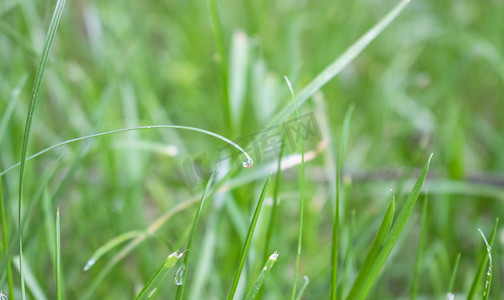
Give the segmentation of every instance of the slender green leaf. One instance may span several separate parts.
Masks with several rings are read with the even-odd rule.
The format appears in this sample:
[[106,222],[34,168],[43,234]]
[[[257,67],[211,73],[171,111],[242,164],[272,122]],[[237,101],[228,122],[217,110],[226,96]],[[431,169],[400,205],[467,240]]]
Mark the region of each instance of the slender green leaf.
[[135,299],[140,300],[144,300],[151,299],[156,293],[160,287],[170,271],[184,254],[183,252],[179,254],[176,250],[175,252],[170,254],[156,272],[150,279]]
[[[487,250],[482,257],[477,271],[474,279],[472,283],[471,288],[468,294],[467,299],[470,300],[475,299],[481,284],[485,271],[486,266],[488,262],[489,258],[488,252],[488,248],[487,249]],[[498,225],[498,218],[496,221],[487,246],[491,248],[493,245],[497,231]]]
[[487,300],[489,296],[490,292],[491,282],[493,271],[493,263],[492,259],[491,248],[483,232],[479,227],[478,230],[480,233],[484,241],[486,246],[486,250],[488,254],[488,267],[487,276],[484,288],[483,296],[483,300]]
[[125,242],[138,237],[145,235],[145,231],[130,231],[113,238],[103,245],[96,250],[91,257],[86,263],[83,269],[84,271],[88,271],[92,267],[93,267],[98,260],[107,253],[114,249],[116,247]]
[[427,219],[428,205],[428,199],[426,194],[424,201],[423,209],[421,226],[418,247],[416,260],[413,278],[413,281],[410,299],[415,300],[418,292],[418,289],[423,260],[423,256],[425,241],[425,237],[427,228],[427,224],[428,218]]
[[299,291],[297,296],[295,300],[301,300],[304,293],[309,283],[309,279],[308,276],[304,275],[303,278],[304,278],[304,282]]
[[425,180],[429,167],[433,155],[431,154],[420,175],[416,183],[408,197],[397,219],[391,229],[389,234],[383,244],[383,247],[377,255],[373,254],[374,259],[370,259],[371,266],[366,266],[369,270],[363,268],[360,272],[351,290],[347,299],[364,299],[377,278],[379,272],[382,268],[395,245],[404,227],[412,212]]
[[[3,196],[3,189],[2,178],[0,175],[0,214],[2,229],[3,256],[7,256],[8,246],[8,239],[9,233],[8,231],[5,211],[5,206]],[[6,268],[7,278],[9,290],[9,299],[14,300],[15,299],[14,295],[14,291],[13,278],[10,259],[8,259]]]
[[230,300],[232,300],[236,292],[236,290],[245,262],[248,252],[249,247],[251,243],[252,238],[259,216],[266,193],[270,181],[271,175],[269,175],[264,185],[258,202],[253,216],[250,224],[245,243],[242,249],[240,261],[238,269],[234,278],[228,298]]
[[337,297],[337,280],[338,258],[339,236],[340,204],[343,200],[342,181],[343,183],[343,161],[348,142],[351,118],[355,107],[352,104],[347,110],[344,120],[338,155],[337,174],[336,179],[335,210],[333,222],[332,235],[331,262],[331,294],[330,299],[335,300]]
[[[38,66],[34,82],[32,95],[28,109],[25,128],[23,138],[20,159],[19,187],[18,210],[18,227],[22,230],[22,220],[23,216],[22,203],[22,199],[24,179],[25,160],[33,117],[40,90],[40,87],[48,58],[62,14],[65,3],[65,0],[58,0],[50,23],[48,33],[45,40],[42,53],[42,56]],[[24,278],[22,240],[22,231],[20,231],[19,242],[19,262],[22,300],[26,299],[26,295]]]
[[186,279],[189,262],[189,258],[192,250],[194,239],[196,233],[196,229],[200,216],[201,211],[208,193],[217,173],[218,166],[217,166],[211,176],[207,184],[204,192],[201,198],[199,206],[196,212],[191,230],[183,263],[183,266],[186,271],[187,272],[183,272],[181,282],[177,289],[176,299],[180,300],[183,299],[183,296]]
[[304,103],[316,92],[330,80],[338,74],[370,44],[403,10],[410,1],[408,0],[403,0],[383,18],[350,47],[339,57],[327,67],[301,91],[299,93],[296,98],[296,101],[290,102],[278,113],[272,119],[271,124],[276,124],[285,120],[291,113],[295,111],[297,105],[301,106]]
[[455,283],[456,276],[458,269],[460,261],[461,255],[459,252],[455,260],[455,262],[450,280],[448,291],[449,294],[453,294],[453,291]]
[[263,268],[246,297],[245,300],[255,300],[259,292],[262,287],[266,277],[276,262],[278,257],[278,252],[274,252],[276,253],[271,254],[269,258],[265,264]]
[[60,221],[60,211],[59,206],[56,213],[55,239],[55,264],[56,286],[56,296],[57,300],[61,300],[62,298],[62,278],[61,273],[62,275],[61,264],[61,248]]

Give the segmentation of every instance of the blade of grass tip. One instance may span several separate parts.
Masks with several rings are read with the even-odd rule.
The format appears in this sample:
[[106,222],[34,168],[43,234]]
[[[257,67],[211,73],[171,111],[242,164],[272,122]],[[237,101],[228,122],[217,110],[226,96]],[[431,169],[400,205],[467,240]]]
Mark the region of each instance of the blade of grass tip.
[[381,250],[374,260],[370,262],[371,266],[369,272],[364,272],[360,271],[358,276],[347,299],[364,299],[377,278],[379,273],[386,261],[390,253],[394,247],[412,212],[421,190],[427,174],[433,154],[431,154],[423,169],[423,170],[408,197],[396,221],[392,227],[389,234],[386,239]]
[[[467,299],[470,300],[476,299],[475,298],[480,286],[480,283],[483,278],[486,266],[488,262],[489,257],[487,253],[485,253],[482,257],[476,274],[471,286]],[[490,238],[488,245],[491,248],[493,245],[495,238],[497,230],[498,224],[498,220],[497,218],[492,232]]]
[[218,166],[217,165],[209,180],[205,188],[205,190],[201,198],[200,203],[195,215],[189,238],[183,263],[183,266],[186,271],[187,272],[183,272],[181,280],[182,280],[180,285],[178,285],[176,297],[177,300],[183,299],[183,296],[186,279],[189,262],[189,258],[192,251],[193,243],[196,232],[196,228],[198,223],[201,211],[208,193],[217,173]]
[[[8,247],[8,233],[4,202],[3,195],[2,177],[0,175],[0,209],[2,230],[2,234],[3,252],[4,256],[7,255]],[[9,261],[8,259],[6,269],[8,285],[9,290],[8,295],[9,293],[9,299],[13,300],[15,299],[14,294],[14,289],[13,278],[10,259]]]
[[424,201],[422,217],[420,233],[416,260],[413,278],[413,282],[411,290],[411,294],[410,299],[415,300],[417,296],[418,289],[420,277],[420,273],[423,261],[423,256],[425,241],[425,237],[427,228],[427,224],[428,218],[427,219],[428,203],[428,198],[426,193]]
[[278,252],[274,252],[276,253],[271,254],[268,259],[259,275],[246,297],[245,300],[254,300],[258,294],[262,287],[266,277],[276,262],[278,257]]
[[[254,161],[246,151],[241,147],[237,144],[225,137],[216,133],[206,130],[194,127],[178,125],[148,125],[146,126],[142,126],[130,128],[126,128],[115,130],[98,133],[67,140],[49,147],[29,157],[21,161],[24,162],[35,158],[47,152],[65,145],[76,142],[104,136],[127,132],[132,131],[143,130],[158,129],[162,128],[175,129],[185,130],[197,132],[211,136],[219,139],[229,144],[239,151],[243,153],[246,158],[243,162],[243,167],[249,168],[253,166]],[[1,172],[0,171],[0,176],[2,176],[16,167],[21,166],[21,162],[20,162],[12,166]]]
[[455,261],[455,262],[451,276],[449,285],[448,290],[447,298],[450,299],[454,299],[454,295],[453,292],[456,276],[458,269],[460,261],[461,255],[459,252],[458,254]]
[[369,251],[367,255],[349,294],[347,299],[362,299],[364,298],[362,294],[364,292],[363,287],[368,279],[369,274],[376,259],[380,252],[387,237],[392,224],[393,219],[395,211],[395,198],[392,193],[392,198],[379,229],[372,243]]
[[330,299],[335,300],[337,297],[337,274],[338,264],[339,230],[340,203],[343,197],[342,188],[343,161],[348,142],[350,127],[350,122],[355,106],[351,105],[347,110],[344,121],[338,156],[337,173],[336,179],[335,212],[333,221],[332,236],[331,263],[331,292]]
[[60,210],[58,206],[56,214],[55,239],[55,264],[56,286],[56,292],[57,300],[61,300],[62,298],[62,288],[61,265],[61,244],[60,237],[61,239],[60,230]]
[[[338,74],[374,40],[403,10],[410,1],[411,0],[403,0],[395,7],[383,18],[352,45],[339,57],[327,67],[300,92],[297,97],[297,105],[301,106],[305,102],[316,92],[330,80]],[[291,113],[295,111],[295,103],[290,102],[277,114],[273,118],[269,125],[276,124],[286,119]]]
[[349,227],[348,239],[347,244],[348,242],[347,250],[345,254],[344,266],[343,275],[341,286],[341,288],[338,293],[338,299],[343,299],[343,295],[345,295],[347,291],[348,287],[348,280],[353,277],[352,273],[353,265],[352,267],[354,251],[353,244],[353,238],[355,226],[356,213],[355,210],[352,210],[351,215]]
[[179,254],[176,250],[175,252],[170,254],[156,272],[150,279],[138,295],[137,294],[136,300],[144,300],[151,299],[155,294],[158,290],[167,276],[169,272],[175,265],[178,261],[184,254],[183,252]]
[[[24,178],[24,173],[25,161],[31,126],[36,104],[40,90],[40,86],[50,51],[54,41],[55,36],[62,14],[65,3],[65,0],[58,0],[50,23],[48,33],[43,48],[42,56],[39,64],[37,70],[34,82],[32,95],[28,109],[25,128],[22,142],[20,171],[19,178],[18,218],[18,225],[21,231],[22,217],[22,197]],[[19,238],[19,255],[21,290],[22,300],[26,299],[26,294],[24,280],[22,246],[22,231]]]
[[[303,225],[304,219],[304,214],[305,176],[305,164],[304,162],[305,158],[304,139],[301,139],[301,167],[300,186],[301,192],[299,204],[299,215],[298,236],[297,251],[295,268],[291,299],[294,300],[296,294],[297,282],[299,271],[300,259],[302,248]],[[301,128],[299,113],[299,109],[294,91],[292,85],[287,76],[283,76],[286,82],[290,91],[295,107],[296,116],[298,121],[298,127]]]
[[235,295],[238,284],[245,262],[248,252],[249,247],[251,243],[252,238],[259,216],[269,183],[270,182],[271,174],[270,174],[267,179],[264,185],[251,222],[249,228],[243,249],[242,249],[240,261],[238,269],[234,278],[228,298],[228,300],[233,300],[234,295]]
[[304,282],[300,289],[298,294],[295,300],[301,300],[304,293],[309,283],[309,279],[308,276],[304,275],[303,278],[304,278]]
[[125,242],[138,237],[145,235],[145,231],[130,231],[113,238],[103,245],[98,248],[88,260],[82,270],[87,271],[96,264],[97,261],[107,253],[114,249],[116,247]]
[[483,232],[479,227],[478,230],[480,233],[484,241],[488,255],[488,267],[487,276],[484,289],[483,296],[483,300],[487,300],[489,296],[491,284],[492,275],[493,271],[493,264],[492,259],[491,248]]

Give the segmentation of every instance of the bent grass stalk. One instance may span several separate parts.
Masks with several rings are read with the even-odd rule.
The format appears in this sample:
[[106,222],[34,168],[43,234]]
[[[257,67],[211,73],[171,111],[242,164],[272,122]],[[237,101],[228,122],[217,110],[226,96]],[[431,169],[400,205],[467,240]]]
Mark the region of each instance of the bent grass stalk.
[[22,197],[24,181],[24,177],[25,161],[31,127],[36,104],[38,97],[43,76],[49,55],[62,14],[65,3],[65,0],[58,0],[52,17],[44,44],[41,59],[38,66],[34,82],[32,94],[28,109],[24,133],[22,143],[19,179],[18,211],[18,227],[20,231],[19,240],[19,266],[20,272],[21,292],[22,300],[26,299],[26,296],[23,267],[22,235]]
[[253,160],[249,154],[241,147],[237,144],[225,137],[216,133],[206,130],[194,127],[178,125],[151,125],[149,126],[142,126],[130,128],[127,128],[109,131],[99,133],[85,136],[64,141],[60,143],[54,145],[36,153],[16,164],[1,172],[0,176],[2,176],[13,169],[19,166],[25,162],[35,158],[47,152],[62,146],[72,143],[109,135],[126,132],[133,131],[144,130],[156,128],[164,128],[179,129],[193,131],[205,134],[211,136],[215,137],[229,144],[244,154],[246,158],[243,162],[244,167],[250,168],[253,164]]
[[249,227],[244,246],[243,247],[241,255],[240,262],[229,293],[228,300],[233,300],[238,284],[245,262],[251,242],[252,238],[259,216],[269,183],[270,182],[271,174],[269,175],[264,185],[251,222]]

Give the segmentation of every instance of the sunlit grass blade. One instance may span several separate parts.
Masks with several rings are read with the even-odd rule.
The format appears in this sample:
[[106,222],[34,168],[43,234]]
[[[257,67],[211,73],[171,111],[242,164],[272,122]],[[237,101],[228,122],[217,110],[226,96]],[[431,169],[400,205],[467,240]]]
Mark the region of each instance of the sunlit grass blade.
[[[495,223],[494,227],[489,240],[487,244],[487,250],[482,257],[476,274],[471,286],[471,288],[466,299],[470,300],[475,299],[479,289],[481,285],[481,282],[483,278],[487,264],[489,260],[488,249],[489,248],[493,247],[493,245],[497,231],[498,225],[498,218]],[[488,281],[485,286],[489,285]]]
[[384,216],[383,220],[366,257],[359,273],[348,296],[348,299],[358,299],[363,298],[364,291],[363,287],[367,281],[374,264],[384,244],[387,237],[392,224],[395,211],[395,198],[392,194],[392,199],[386,212]]
[[339,57],[327,67],[301,91],[297,95],[295,103],[290,102],[277,114],[272,119],[271,124],[276,124],[285,120],[291,113],[295,111],[297,105],[301,106],[304,103],[316,92],[330,80],[345,68],[356,57],[398,16],[410,1],[408,0],[403,0],[383,18],[352,45]]
[[423,259],[423,255],[425,242],[425,237],[427,228],[428,220],[427,214],[428,210],[428,198],[426,194],[424,201],[420,234],[418,243],[418,247],[416,260],[414,272],[413,276],[413,280],[410,297],[413,300],[415,300],[417,296],[420,277],[420,273],[422,268]]
[[331,290],[330,299],[335,300],[337,297],[337,280],[338,258],[339,235],[340,202],[344,200],[342,198],[343,194],[342,189],[343,178],[342,180],[343,172],[343,161],[348,142],[350,127],[350,123],[354,108],[352,104],[347,110],[344,120],[338,155],[337,172],[336,180],[335,209],[332,232],[331,264]]
[[246,297],[245,300],[255,300],[259,292],[262,287],[266,277],[276,262],[278,257],[278,252],[274,252],[276,253],[271,254],[269,258],[263,268]]
[[188,272],[189,258],[192,251],[193,244],[197,226],[200,216],[201,211],[203,207],[208,193],[217,173],[218,166],[217,166],[211,176],[207,183],[205,190],[202,196],[197,210],[194,218],[193,223],[191,230],[183,263],[184,269],[186,270],[182,275],[181,283],[177,289],[176,299],[180,300],[183,299],[183,295],[186,281],[186,277]]
[[61,300],[62,298],[62,283],[61,256],[61,242],[60,237],[61,239],[60,230],[60,211],[59,206],[56,213],[55,239],[55,264],[56,286],[56,296],[57,300]]
[[483,293],[483,299],[486,300],[488,299],[490,293],[491,283],[493,271],[493,263],[492,259],[491,248],[483,232],[479,227],[478,230],[480,233],[483,239],[486,246],[486,250],[488,254],[488,268],[486,280]]
[[[377,278],[379,273],[386,261],[390,253],[394,247],[412,212],[421,190],[427,174],[433,154],[431,154],[420,175],[416,183],[408,197],[397,219],[391,229],[379,253],[377,254],[375,259],[372,259],[368,262],[372,265],[370,266],[363,265],[363,268],[360,272],[351,290],[347,299],[364,299]],[[367,271],[363,272],[365,267]]]
[[304,275],[303,278],[304,278],[304,282],[299,291],[297,296],[295,300],[302,300],[302,297],[309,283],[309,279],[308,276]]
[[185,253],[180,253],[176,252],[170,254],[156,272],[147,283],[135,299],[140,300],[145,300],[153,298],[153,297],[160,287],[170,271],[184,254]]
[[[9,234],[7,226],[6,216],[5,211],[5,207],[3,195],[3,187],[2,178],[0,175],[0,214],[2,229],[3,256],[6,256],[8,249],[8,238]],[[14,300],[14,291],[13,278],[10,259],[7,262],[6,271],[9,290],[9,299]]]
[[[40,60],[34,82],[33,91],[28,109],[25,128],[23,138],[20,159],[19,187],[18,210],[18,228],[21,229],[23,213],[22,208],[22,198],[24,179],[24,171],[26,155],[32,122],[34,113],[40,90],[42,79],[51,48],[53,44],[55,36],[62,14],[65,3],[65,0],[58,0],[50,23],[48,32],[44,43],[41,60]],[[26,295],[24,279],[23,262],[22,239],[22,230],[19,237],[19,262],[22,300],[26,299]]]
[[91,257],[86,263],[83,269],[84,271],[88,271],[92,267],[93,267],[98,260],[107,253],[114,249],[116,247],[125,242],[143,235],[145,235],[145,231],[130,231],[113,238],[103,245],[97,249]]
[[448,288],[448,293],[449,295],[453,295],[454,288],[456,276],[460,262],[461,254],[459,253],[456,258],[455,261]]
[[236,292],[238,284],[245,262],[251,242],[252,238],[259,216],[269,184],[271,176],[270,174],[267,179],[264,185],[258,202],[251,221],[246,238],[245,243],[242,249],[240,257],[240,262],[236,273],[229,293],[228,300],[232,300]]

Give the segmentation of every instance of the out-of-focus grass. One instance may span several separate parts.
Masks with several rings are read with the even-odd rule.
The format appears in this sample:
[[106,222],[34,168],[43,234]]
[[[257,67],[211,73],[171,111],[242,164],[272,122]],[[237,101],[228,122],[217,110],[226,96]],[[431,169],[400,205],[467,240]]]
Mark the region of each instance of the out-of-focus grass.
[[[65,140],[116,129],[155,124],[174,124],[198,127],[226,136],[245,148],[254,157],[254,167],[245,169],[240,154],[207,137],[174,130],[136,132],[69,144],[25,164],[23,251],[31,276],[26,298],[57,298],[56,281],[47,272],[52,269],[54,238],[50,237],[56,207],[61,207],[61,273],[66,298],[130,299],[139,294],[169,252],[186,247],[196,207],[214,165],[220,159],[227,175],[209,199],[213,205],[202,211],[194,239],[190,267],[197,271],[187,273],[185,296],[202,295],[208,299],[225,299],[234,277],[250,219],[266,176],[276,170],[282,132],[286,137],[277,202],[266,195],[236,293],[244,296],[266,262],[263,250],[268,239],[268,255],[277,250],[281,255],[264,283],[263,299],[282,299],[291,292],[297,251],[300,153],[301,142],[296,140],[296,116],[280,113],[292,100],[282,78],[285,74],[300,92],[400,1],[243,1],[176,2],[172,1],[138,2],[125,0],[120,3],[103,1],[67,2],[42,81],[27,151],[29,155]],[[423,191],[429,191],[429,204],[423,226],[420,205],[415,208],[369,295],[369,299],[409,298],[414,280],[418,298],[443,298],[451,291],[457,298],[466,296],[487,252],[476,229],[491,233],[495,218],[503,214],[504,184],[504,101],[503,1],[412,1],[392,24],[317,94],[325,109],[308,97],[298,114],[312,118],[321,130],[302,137],[306,149],[302,254],[298,271],[311,279],[303,294],[306,299],[328,298],[331,288],[331,232],[333,225],[333,177],[337,170],[328,166],[337,157],[331,151],[338,148],[345,110],[352,103],[356,103],[342,177],[346,200],[341,210],[338,261],[338,295],[344,299],[362,266],[387,208],[390,188],[396,192],[398,212],[429,154],[435,153]],[[42,2],[7,0],[0,3],[0,172],[19,162],[25,123],[38,62],[56,1]],[[5,257],[18,256],[18,170],[2,175],[5,218],[1,220],[9,248],[2,247],[1,273],[7,268]],[[490,298],[502,299],[502,243],[499,228],[492,248],[493,268]],[[143,233],[106,252],[91,270],[82,270],[97,249],[130,232]],[[157,296],[172,300],[176,286],[171,273]],[[424,230],[420,267],[416,265],[420,228]],[[20,287],[19,275],[14,267],[12,284],[19,299]],[[276,206],[274,229],[268,227],[273,202]],[[5,294],[10,287],[6,276],[2,278],[0,288]],[[481,278],[476,296],[482,296],[485,278]],[[453,272],[457,254],[461,253],[457,272]],[[276,115],[288,123],[271,123]],[[355,222],[351,230],[351,212],[355,210]],[[352,259],[345,259],[348,248],[352,250]]]

